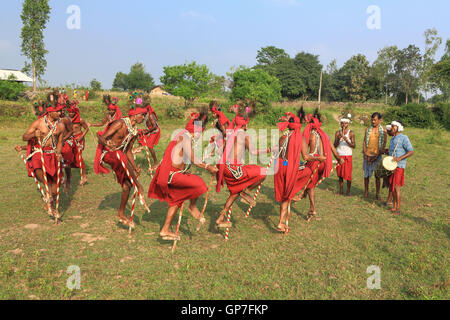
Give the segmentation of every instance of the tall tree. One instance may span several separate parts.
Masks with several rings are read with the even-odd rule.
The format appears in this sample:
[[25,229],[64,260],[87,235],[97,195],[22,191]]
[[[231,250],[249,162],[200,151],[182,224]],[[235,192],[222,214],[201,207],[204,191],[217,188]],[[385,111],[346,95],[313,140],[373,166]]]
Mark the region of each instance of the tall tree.
[[446,49],[444,54],[441,58],[431,69],[430,76],[430,80],[432,84],[432,88],[435,92],[438,88],[439,89],[445,102],[448,101],[450,97],[450,38],[446,42]]
[[294,60],[288,57],[284,57],[286,58],[281,58],[276,61],[273,66],[274,68],[274,73],[273,75],[277,77],[280,83],[281,87],[281,95],[290,99],[296,99],[302,96],[302,95],[307,89],[305,84],[300,73],[294,64]]
[[302,99],[305,100],[309,98],[317,98],[318,94],[320,78],[320,74],[322,70],[323,66],[319,63],[318,55],[314,55],[306,52],[300,52],[295,56],[294,60],[294,64],[298,72],[300,78],[304,84],[306,88],[302,93]]
[[164,86],[164,89],[172,94],[185,98],[185,106],[192,104],[195,99],[204,95],[208,90],[208,85],[212,79],[212,75],[206,65],[198,65],[195,61],[189,64],[170,66],[165,66],[163,69],[164,75],[160,77],[160,80]]
[[352,56],[343,66],[339,71],[340,75],[343,81],[343,88],[348,97],[351,101],[358,102],[365,101],[367,97],[367,92],[364,90],[368,79],[369,73],[369,63],[366,57],[361,54],[357,54],[359,55]]
[[394,66],[398,49],[397,46],[388,46],[378,51],[378,55],[377,59],[373,62],[373,76],[377,79],[380,86],[379,89],[381,92],[384,88],[385,94],[385,102],[386,104],[389,95],[389,91],[392,86],[391,82],[392,80],[392,75],[394,71]]
[[418,69],[422,59],[419,48],[414,45],[409,45],[408,47],[398,51],[397,54],[396,61],[394,66],[398,91],[405,97],[405,103],[408,104],[409,96],[413,94],[416,90],[418,86]]
[[262,48],[258,50],[256,58],[257,62],[257,67],[260,67],[271,75],[275,74],[274,64],[281,59],[286,58],[290,58],[288,54],[286,53],[284,49],[281,49],[274,46],[268,46]]
[[21,48],[22,55],[28,58],[31,62],[26,61],[23,71],[33,76],[33,91],[36,91],[36,80],[41,78],[45,71],[47,66],[47,62],[44,57],[48,52],[45,48],[43,31],[46,26],[46,24],[49,20],[49,16],[51,9],[49,5],[49,0],[24,0],[22,10],[21,17],[23,24],[21,32],[22,45]]
[[442,42],[442,38],[438,36],[438,31],[434,28],[432,29],[428,29],[424,32],[425,42],[425,50],[420,64],[418,68],[418,99],[417,103],[421,102],[420,101],[420,93],[424,92],[426,98],[426,94],[431,88],[429,84],[429,79],[431,74],[431,70],[434,64],[435,60],[435,55],[437,50]]
[[138,62],[130,67],[130,71],[126,78],[126,82],[127,90],[134,90],[138,89],[148,91],[155,85],[153,78],[150,73],[147,73],[143,64]]
[[267,106],[269,106],[271,102],[279,100],[281,96],[280,92],[281,88],[279,81],[276,77],[271,76],[263,70],[256,68],[253,69],[241,67],[232,74],[233,86],[231,93],[231,99],[235,101],[240,100],[254,101],[259,111],[265,111]]
[[150,73],[147,73],[143,64],[139,62],[135,63],[137,64],[132,65],[128,74],[120,72],[117,73],[113,82],[113,88],[127,90],[142,90],[149,91],[155,85],[153,78]]

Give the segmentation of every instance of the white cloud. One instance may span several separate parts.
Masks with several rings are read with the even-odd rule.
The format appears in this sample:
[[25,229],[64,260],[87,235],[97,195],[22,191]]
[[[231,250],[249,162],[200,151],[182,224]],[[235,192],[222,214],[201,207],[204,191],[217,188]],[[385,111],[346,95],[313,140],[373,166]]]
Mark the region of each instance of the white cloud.
[[279,6],[286,7],[299,7],[300,5],[299,1],[297,0],[270,0],[274,3]]
[[209,15],[205,15],[198,12],[194,10],[188,10],[190,11],[183,12],[179,15],[184,18],[187,18],[195,20],[199,20],[201,21],[213,23],[217,21],[216,20],[213,16]]

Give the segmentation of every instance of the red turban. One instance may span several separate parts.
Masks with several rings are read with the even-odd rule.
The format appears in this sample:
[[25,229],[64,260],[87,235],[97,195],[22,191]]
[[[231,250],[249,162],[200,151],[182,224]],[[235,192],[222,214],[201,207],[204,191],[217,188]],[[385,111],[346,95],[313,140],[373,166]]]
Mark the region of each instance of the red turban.
[[139,114],[144,114],[148,112],[147,108],[138,107],[136,108],[131,108],[129,111],[128,116],[133,116]]
[[219,110],[214,106],[213,105],[212,112],[218,116],[219,122],[221,125],[225,126],[227,123],[228,127],[230,125],[230,121],[229,120],[222,111]]

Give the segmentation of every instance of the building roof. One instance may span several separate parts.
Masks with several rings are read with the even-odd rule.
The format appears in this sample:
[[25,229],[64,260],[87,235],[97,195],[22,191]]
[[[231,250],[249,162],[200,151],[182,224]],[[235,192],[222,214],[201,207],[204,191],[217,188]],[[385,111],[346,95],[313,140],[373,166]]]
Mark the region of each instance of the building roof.
[[16,78],[12,81],[25,82],[31,82],[34,80],[28,76],[20,71],[11,69],[0,69],[0,80],[8,80],[8,78],[12,75]]

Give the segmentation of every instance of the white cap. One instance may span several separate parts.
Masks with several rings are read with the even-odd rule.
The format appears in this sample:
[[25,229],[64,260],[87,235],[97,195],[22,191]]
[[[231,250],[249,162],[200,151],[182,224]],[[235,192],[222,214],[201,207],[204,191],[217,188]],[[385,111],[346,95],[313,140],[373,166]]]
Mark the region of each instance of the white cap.
[[391,126],[395,126],[394,125],[398,127],[398,132],[403,132],[404,130],[404,128],[402,124],[396,121],[392,121],[391,124]]

